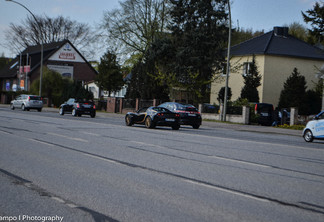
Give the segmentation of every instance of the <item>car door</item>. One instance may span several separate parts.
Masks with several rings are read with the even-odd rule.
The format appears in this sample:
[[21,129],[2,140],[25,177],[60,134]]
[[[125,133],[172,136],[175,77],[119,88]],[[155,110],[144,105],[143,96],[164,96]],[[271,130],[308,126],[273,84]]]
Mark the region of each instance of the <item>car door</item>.
[[70,98],[67,102],[65,106],[64,112],[65,111],[66,112],[72,112],[73,107],[75,100],[76,99]]
[[19,101],[21,100],[21,96],[20,96],[16,97],[16,98],[13,102],[14,107],[18,108],[19,106],[20,108]]
[[314,128],[312,131],[314,137],[324,137],[324,112],[320,113],[317,117],[316,115],[316,119],[315,119],[313,124]]
[[144,122],[145,118],[147,114],[147,108],[143,108],[139,109],[136,113],[137,114],[135,118],[135,122],[140,123]]
[[17,101],[17,107],[19,107],[19,109],[22,105],[24,101],[25,97],[25,95],[21,95]]

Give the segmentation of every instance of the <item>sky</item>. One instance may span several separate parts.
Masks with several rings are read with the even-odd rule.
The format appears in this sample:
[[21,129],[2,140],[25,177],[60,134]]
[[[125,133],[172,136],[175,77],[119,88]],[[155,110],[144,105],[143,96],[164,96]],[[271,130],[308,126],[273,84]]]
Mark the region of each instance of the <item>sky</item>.
[[[263,30],[267,32],[272,30],[274,26],[282,26],[297,22],[310,28],[303,20],[301,13],[313,8],[316,0],[231,0],[231,6],[233,27],[238,27],[255,31]],[[106,12],[119,7],[119,0],[33,0],[16,0],[27,7],[34,15],[46,15],[50,17],[56,17],[60,15],[82,23],[86,23],[91,26],[94,26],[102,21],[105,10]],[[21,6],[12,2],[4,0],[0,0],[0,56],[3,52],[7,58],[17,56],[3,46],[5,40],[4,31],[9,29],[9,24],[20,24],[30,13]]]

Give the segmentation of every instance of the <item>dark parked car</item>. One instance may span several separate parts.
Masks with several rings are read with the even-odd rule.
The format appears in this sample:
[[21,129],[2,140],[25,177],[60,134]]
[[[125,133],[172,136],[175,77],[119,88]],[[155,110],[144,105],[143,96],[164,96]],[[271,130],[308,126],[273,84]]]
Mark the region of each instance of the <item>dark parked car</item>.
[[73,116],[90,115],[93,119],[96,115],[96,109],[95,104],[91,101],[83,100],[79,100],[72,98],[71,97],[68,101],[63,104],[60,105],[59,109],[59,113],[60,115],[64,115],[66,113],[71,113]]
[[148,108],[147,107],[139,109],[137,112],[128,112],[125,117],[125,122],[127,126],[131,126],[134,124],[144,124],[148,128],[155,128],[155,126],[168,126],[172,127],[173,130],[178,130],[180,127],[179,121],[180,117],[180,115],[176,113],[174,113],[167,109],[162,107],[157,107],[153,106]]
[[258,120],[258,122],[260,125],[271,126],[273,122],[274,109],[272,104],[262,103],[257,103],[255,106],[255,113],[259,115]]
[[180,124],[183,125],[191,125],[194,129],[198,129],[200,126],[202,122],[202,118],[200,113],[197,108],[192,105],[173,102],[167,102],[160,105],[159,106],[159,107],[163,107],[171,111],[179,114],[180,116]]
[[204,103],[202,107],[203,109],[203,111],[201,112],[206,113],[218,113],[219,109],[219,107],[218,109],[215,105]]
[[29,95],[21,94],[23,95],[19,95],[16,99],[11,101],[10,103],[10,107],[13,111],[16,108],[21,108],[24,112],[25,110],[29,111],[31,109],[37,109],[40,113],[42,110],[43,106],[43,102],[41,97],[36,95]]

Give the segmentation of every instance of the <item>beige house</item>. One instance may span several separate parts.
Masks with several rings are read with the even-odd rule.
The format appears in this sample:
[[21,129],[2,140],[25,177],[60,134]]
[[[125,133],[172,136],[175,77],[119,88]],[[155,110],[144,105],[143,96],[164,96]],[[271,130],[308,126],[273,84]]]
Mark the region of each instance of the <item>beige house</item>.
[[[230,58],[231,69],[229,79],[229,86],[232,92],[232,96],[231,100],[234,101],[240,97],[241,90],[244,86],[243,75],[249,75],[249,67],[252,61],[254,55],[259,74],[262,76],[261,85],[258,89],[260,102],[273,104],[276,108],[279,102],[280,93],[284,86],[284,83],[296,67],[301,75],[305,76],[307,83],[307,89],[313,89],[318,80],[315,75],[324,64],[324,51],[308,44],[288,34],[288,28],[284,27],[275,27],[273,31],[264,34],[235,46],[231,47],[231,60]],[[210,104],[218,104],[218,93],[221,88],[225,86],[225,74],[216,74],[215,80],[211,86],[211,91]]]

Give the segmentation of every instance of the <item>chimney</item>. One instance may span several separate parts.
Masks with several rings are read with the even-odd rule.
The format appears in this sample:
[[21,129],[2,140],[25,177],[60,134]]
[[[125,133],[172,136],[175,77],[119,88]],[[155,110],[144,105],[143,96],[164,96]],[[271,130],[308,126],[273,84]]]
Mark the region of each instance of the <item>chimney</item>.
[[288,37],[288,33],[289,29],[288,27],[274,27],[274,32],[275,36],[286,37]]

